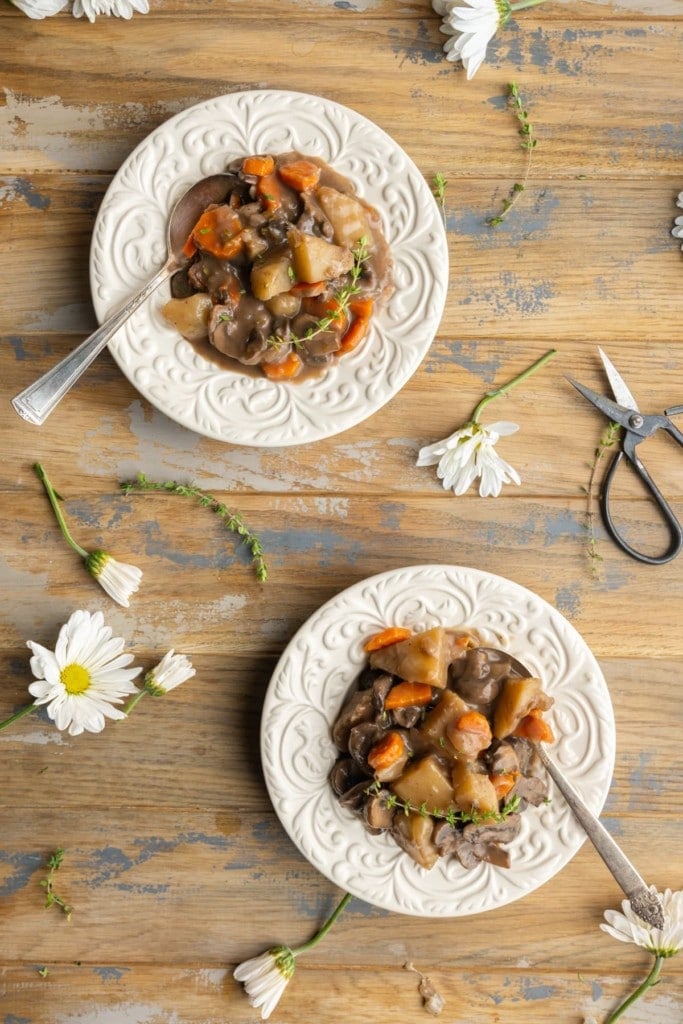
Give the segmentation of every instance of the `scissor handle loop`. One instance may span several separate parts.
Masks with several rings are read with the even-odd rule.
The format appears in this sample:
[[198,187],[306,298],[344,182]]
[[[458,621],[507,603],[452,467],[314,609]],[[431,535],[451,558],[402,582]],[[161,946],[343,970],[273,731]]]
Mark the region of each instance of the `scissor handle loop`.
[[[624,443],[624,450],[617,452],[609,467],[603,484],[600,503],[605,526],[613,539],[621,548],[634,558],[644,563],[654,565],[667,563],[675,558],[683,546],[683,530],[673,511],[659,490],[635,451],[635,443],[628,445],[631,438],[627,436]],[[625,455],[632,464],[634,469],[650,492],[659,508],[668,528],[671,540],[670,546],[662,555],[652,556],[638,551],[627,542],[619,531],[612,517],[609,506],[610,490],[617,470]]]

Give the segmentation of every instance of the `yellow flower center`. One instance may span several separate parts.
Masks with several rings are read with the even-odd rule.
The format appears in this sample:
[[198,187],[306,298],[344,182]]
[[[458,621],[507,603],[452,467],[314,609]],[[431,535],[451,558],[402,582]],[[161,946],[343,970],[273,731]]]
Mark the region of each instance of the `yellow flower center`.
[[84,692],[90,687],[91,681],[90,673],[81,665],[75,663],[66,666],[61,670],[60,679],[67,692],[72,695],[77,695]]

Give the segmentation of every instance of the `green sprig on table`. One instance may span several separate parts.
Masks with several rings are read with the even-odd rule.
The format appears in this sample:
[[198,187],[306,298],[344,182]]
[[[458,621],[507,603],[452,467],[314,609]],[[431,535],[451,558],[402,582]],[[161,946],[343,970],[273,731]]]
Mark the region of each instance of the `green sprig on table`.
[[533,151],[537,145],[537,140],[534,135],[533,128],[518,87],[513,81],[508,87],[508,104],[514,112],[519,125],[518,132],[521,137],[522,148],[527,152],[527,161],[522,181],[514,183],[509,193],[503,201],[501,213],[488,219],[486,223],[491,227],[495,227],[501,224],[525,188],[530,174]]
[[46,891],[45,908],[48,909],[55,905],[60,907],[63,912],[66,916],[68,922],[72,916],[73,908],[54,890],[54,877],[63,862],[65,852],[63,848],[59,847],[55,851],[47,860],[46,865],[48,872],[47,876],[41,880],[40,885]]
[[246,525],[241,515],[231,510],[212,495],[204,492],[193,485],[185,485],[172,481],[156,482],[148,479],[145,474],[139,472],[135,480],[121,482],[120,487],[126,495],[136,492],[148,492],[157,491],[179,495],[196,500],[201,507],[208,508],[222,520],[227,529],[239,536],[250,552],[256,575],[260,582],[266,582],[268,574],[262,546],[260,540]]

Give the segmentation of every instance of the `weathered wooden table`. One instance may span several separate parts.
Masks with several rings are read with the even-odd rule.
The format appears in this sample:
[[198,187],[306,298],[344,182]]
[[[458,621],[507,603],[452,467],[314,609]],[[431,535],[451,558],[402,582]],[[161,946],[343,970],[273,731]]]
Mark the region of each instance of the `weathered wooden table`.
[[[235,964],[277,942],[300,944],[316,930],[342,895],[298,853],[271,808],[260,770],[258,730],[262,700],[278,654],[312,612],[343,588],[381,570],[424,563],[462,564],[504,575],[541,595],[574,623],[598,659],[610,686],[617,727],[617,761],[603,820],[648,881],[662,888],[683,886],[680,780],[683,559],[656,568],[637,563],[616,549],[598,524],[599,572],[590,572],[584,489],[605,423],[566,383],[567,373],[603,391],[597,345],[603,345],[627,378],[646,413],[683,402],[682,254],[671,232],[683,179],[683,11],[679,0],[552,4],[522,13],[492,41],[488,59],[471,82],[443,57],[439,20],[427,2],[281,0],[269,5],[237,0],[154,0],[147,16],[76,20],[66,13],[35,23],[6,3],[1,7],[0,222],[4,242],[0,596],[2,719],[27,702],[30,639],[52,647],[59,627],[76,608],[98,609],[147,666],[172,647],[191,656],[197,678],[104,734],[69,738],[37,714],[0,733],[0,931],[2,1024],[201,1024],[258,1020],[231,974]],[[176,425],[142,399],[105,352],[41,429],[19,420],[9,400],[94,329],[87,257],[95,216],[113,174],[136,145],[169,116],[209,97],[262,86],[322,94],[373,119],[405,149],[427,179],[444,173],[451,280],[441,327],[419,370],[397,397],[364,423],[326,441],[281,450],[222,445]],[[413,1022],[426,1016],[409,961],[430,978],[445,999],[445,1022],[538,1024],[601,1021],[649,971],[651,956],[598,930],[604,908],[618,907],[622,894],[588,843],[562,872],[522,901],[479,916],[437,921],[391,914],[354,900],[322,944],[303,959],[272,1020]],[[500,449],[523,478],[496,500],[444,492],[432,470],[415,468],[416,451],[464,423],[484,391],[513,377],[552,346],[556,359],[490,410],[522,426]],[[104,547],[144,569],[143,585],[128,609],[118,608],[87,576],[59,533],[31,464],[46,465],[79,542]],[[174,495],[123,496],[118,485],[141,470],[154,480],[192,481],[238,510],[265,545],[270,578],[258,584],[245,553],[218,524]],[[513,79],[522,91],[538,142],[526,190],[500,228],[486,226],[526,161],[505,96]],[[667,962],[662,984],[629,1011],[629,1021],[675,1024],[683,1018],[681,959]],[[652,441],[647,463],[681,516],[683,512],[683,463],[673,445]],[[661,539],[644,495],[625,481],[619,509],[655,548]],[[58,846],[66,850],[57,888],[74,909],[71,921],[44,904],[45,861]]]

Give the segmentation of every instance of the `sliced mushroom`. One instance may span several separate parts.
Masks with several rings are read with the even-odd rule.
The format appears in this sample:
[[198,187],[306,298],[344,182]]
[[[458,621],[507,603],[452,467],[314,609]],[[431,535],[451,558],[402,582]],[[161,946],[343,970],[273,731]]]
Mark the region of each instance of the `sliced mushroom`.
[[485,756],[486,761],[490,774],[494,775],[511,774],[519,773],[521,770],[519,761],[516,750],[511,743],[506,741],[494,740],[491,745]]
[[366,722],[354,726],[349,733],[348,742],[348,752],[367,775],[372,776],[373,772],[367,760],[367,755],[372,747],[376,745],[387,731],[374,722]]
[[543,803],[548,798],[548,785],[546,779],[536,776],[526,776],[522,775],[517,780],[513,788],[508,795],[508,799],[517,796],[524,802],[537,806]]
[[330,783],[336,795],[340,796],[349,790],[359,782],[363,781],[363,775],[357,763],[351,758],[341,758],[336,762],[331,771],[330,776]]
[[332,740],[340,750],[344,751],[348,749],[349,735],[353,727],[364,721],[370,721],[374,714],[373,698],[372,691],[366,690],[361,691],[355,690],[344,704],[340,713],[334,723],[332,730]]
[[439,858],[439,853],[432,839],[433,819],[411,811],[408,815],[400,814],[395,816],[394,823],[391,833],[398,844],[420,866],[428,870],[432,868]]
[[362,816],[367,825],[375,834],[390,829],[394,822],[395,808],[386,805],[391,795],[388,790],[383,789],[368,796],[363,805]]

